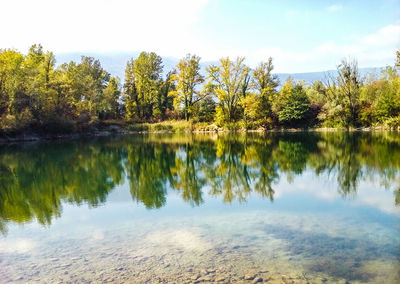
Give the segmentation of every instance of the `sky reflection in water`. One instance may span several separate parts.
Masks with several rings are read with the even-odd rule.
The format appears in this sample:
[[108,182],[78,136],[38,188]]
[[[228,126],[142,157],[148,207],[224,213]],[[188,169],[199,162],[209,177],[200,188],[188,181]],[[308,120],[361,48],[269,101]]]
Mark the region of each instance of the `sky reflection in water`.
[[[0,147],[0,277],[9,281],[72,281],[89,280],[134,281],[178,279],[194,280],[192,273],[217,267],[217,271],[207,275],[214,281],[219,274],[233,282],[242,279],[249,271],[259,278],[275,280],[291,272],[293,281],[326,278],[329,282],[344,280],[370,282],[388,281],[395,283],[399,278],[400,135],[394,133],[276,133],[265,135],[148,135],[81,141],[55,142]],[[105,273],[98,277],[99,269]]]

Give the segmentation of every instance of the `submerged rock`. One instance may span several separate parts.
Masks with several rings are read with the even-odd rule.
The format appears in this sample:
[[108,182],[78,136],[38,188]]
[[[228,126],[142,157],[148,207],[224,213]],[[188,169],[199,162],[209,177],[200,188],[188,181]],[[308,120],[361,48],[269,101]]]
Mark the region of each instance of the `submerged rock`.
[[199,274],[197,274],[190,277],[191,280],[198,280],[196,279],[200,278],[201,275]]
[[244,276],[244,279],[247,280],[252,280],[256,277],[254,276],[256,275],[248,274]]

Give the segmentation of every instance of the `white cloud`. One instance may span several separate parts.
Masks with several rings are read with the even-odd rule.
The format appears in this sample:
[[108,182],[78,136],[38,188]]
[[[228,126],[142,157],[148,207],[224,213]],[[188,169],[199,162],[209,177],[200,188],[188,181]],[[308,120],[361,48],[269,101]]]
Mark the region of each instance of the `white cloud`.
[[197,21],[199,13],[208,0],[192,1],[179,0],[161,1],[157,0],[135,1],[121,0],[110,1],[104,0],[75,0],[65,1],[43,0],[34,1],[26,0],[4,0],[1,4],[3,13],[0,19],[0,26],[7,27],[2,29],[0,40],[0,48],[9,47],[26,50],[32,43],[41,43],[47,49],[59,52],[84,51],[118,51],[149,50],[158,52],[167,55],[185,54],[189,49],[188,43],[192,44],[196,42],[196,38],[190,31],[191,26]]
[[[371,34],[350,38],[340,42],[336,41],[321,42],[308,50],[298,51],[304,43],[299,42],[299,46],[282,47],[279,44],[261,47],[257,45],[257,38],[239,46],[224,44],[224,36],[220,40],[207,40],[207,36],[198,25],[199,19],[208,17],[202,12],[210,0],[189,1],[183,0],[149,0],[145,1],[137,0],[85,0],[56,1],[52,0],[3,0],[1,7],[4,12],[0,18],[0,27],[8,27],[2,29],[0,39],[0,48],[12,47],[25,52],[32,43],[41,43],[46,50],[51,50],[57,53],[70,52],[93,52],[97,53],[119,51],[154,51],[163,56],[171,56],[180,58],[187,53],[194,53],[200,55],[204,61],[218,60],[221,56],[247,56],[249,65],[253,66],[261,60],[266,60],[269,56],[273,57],[277,72],[302,72],[334,69],[343,57],[350,56],[357,58],[361,66],[380,66],[393,63],[395,50],[399,48],[400,30],[400,23],[389,25]],[[288,22],[295,23],[300,11],[289,10],[283,15]],[[337,11],[343,8],[339,5],[331,5],[325,9],[332,11]]]
[[253,49],[217,48],[214,46],[199,45],[196,53],[201,55],[203,60],[216,60],[223,56],[229,56],[234,59],[237,56],[245,56],[249,65],[253,67],[261,61],[265,61],[269,57],[273,58],[276,72],[303,72],[324,71],[328,69],[335,69],[342,59],[348,57],[357,59],[360,67],[378,67],[388,65],[393,65],[395,58],[395,53],[396,49],[400,48],[400,23],[386,26],[372,33],[362,36],[356,36],[349,38],[342,42],[332,41],[323,42],[306,51],[293,51],[283,47],[275,46]]
[[[343,198],[338,192],[338,186],[335,175],[329,178],[329,175],[325,174],[318,176],[310,172],[307,172],[300,177],[296,177],[292,183],[288,183],[282,176],[280,183],[274,187],[275,192],[274,198],[277,199],[292,194],[301,192],[303,193],[310,194],[320,199],[330,202],[337,200],[342,200]],[[351,203],[352,205],[365,206],[365,205],[373,207],[383,212],[395,215],[400,216],[400,210],[394,205],[393,198],[394,190],[384,190],[381,186],[374,184],[369,181],[361,181],[358,187],[357,193],[353,196],[348,196],[345,198],[354,198]],[[312,187],[310,185],[311,183],[317,185]]]
[[354,39],[344,43],[327,42],[317,46],[315,50],[317,55],[322,56],[332,56],[336,58],[349,56],[358,59],[360,65],[365,67],[370,66],[380,66],[388,64],[391,65],[394,63],[395,51],[400,45],[400,23],[398,24],[386,26],[373,33],[367,35],[354,37]]
[[277,47],[266,48],[260,49],[253,53],[249,53],[249,58],[253,58],[253,61],[264,60],[270,56],[273,57],[277,72],[307,72],[330,69],[335,69],[337,64],[345,57],[351,57],[357,59],[360,67],[373,67],[377,66],[393,65],[395,60],[395,51],[400,48],[400,23],[386,26],[373,33],[362,36],[353,37],[345,42],[340,43],[333,41],[324,42],[307,51],[301,52],[294,52]]
[[328,10],[326,11],[332,12],[336,12],[340,10],[342,10],[343,6],[342,8],[342,5],[334,4],[332,5],[331,5],[326,8]]
[[182,249],[186,251],[205,251],[213,248],[213,245],[201,237],[202,233],[199,229],[190,229],[180,228],[178,229],[172,229],[157,231],[152,232],[147,235],[146,240],[151,243],[155,244],[159,247],[167,246],[169,247],[173,246]]
[[33,250],[37,245],[33,240],[25,238],[17,238],[19,239],[11,240],[0,240],[0,253],[4,253],[11,254],[19,253],[20,254],[29,252]]
[[382,46],[397,45],[399,48],[400,42],[400,24],[396,24],[398,25],[389,25],[380,29],[378,32],[368,35],[362,38],[361,39],[361,43],[365,45],[372,46]]

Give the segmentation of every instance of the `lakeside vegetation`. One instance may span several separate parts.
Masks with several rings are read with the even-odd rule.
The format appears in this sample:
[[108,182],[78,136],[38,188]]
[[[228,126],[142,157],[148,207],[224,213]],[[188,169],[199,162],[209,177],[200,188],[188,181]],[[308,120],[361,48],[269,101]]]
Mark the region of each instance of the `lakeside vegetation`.
[[[272,58],[260,63],[255,69],[249,68],[242,57],[232,60],[228,57],[220,59],[219,65],[211,65],[206,68],[205,74],[201,74],[200,57],[188,54],[178,64],[174,70],[164,73],[162,58],[153,52],[142,52],[138,57],[127,62],[123,86],[119,78],[111,76],[94,57],[82,56],[81,62],[69,62],[56,67],[55,57],[52,52],[44,51],[41,45],[33,45],[25,55],[15,50],[7,49],[0,50],[0,134],[13,134],[27,132],[42,134],[60,134],[89,132],[105,123],[116,123],[132,130],[167,130],[171,128],[191,130],[195,128],[204,129],[224,128],[229,130],[250,129],[329,127],[359,127],[382,126],[389,128],[399,128],[400,121],[400,51],[397,51],[397,60],[394,65],[386,67],[378,77],[372,75],[361,78],[356,60],[343,60],[337,67],[337,77],[328,76],[324,81],[317,81],[308,87],[304,82],[297,82],[290,78],[285,82],[279,82],[277,77],[272,73],[274,69]],[[176,123],[159,123],[154,126],[150,123],[181,120],[179,126],[175,128]]]

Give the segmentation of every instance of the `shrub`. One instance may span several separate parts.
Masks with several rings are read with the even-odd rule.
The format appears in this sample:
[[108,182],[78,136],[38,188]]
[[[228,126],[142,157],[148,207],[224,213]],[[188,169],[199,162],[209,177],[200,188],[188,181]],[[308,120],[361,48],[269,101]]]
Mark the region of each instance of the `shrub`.
[[53,134],[67,134],[76,131],[76,126],[73,120],[61,117],[54,117],[48,119],[44,122],[42,124],[40,129],[38,130],[41,132]]
[[242,126],[240,122],[230,122],[228,123],[224,123],[226,124],[222,127],[225,129],[231,131],[237,131],[243,128],[242,127]]
[[396,117],[391,117],[387,119],[384,123],[386,127],[393,129],[398,128],[400,127],[400,115]]

